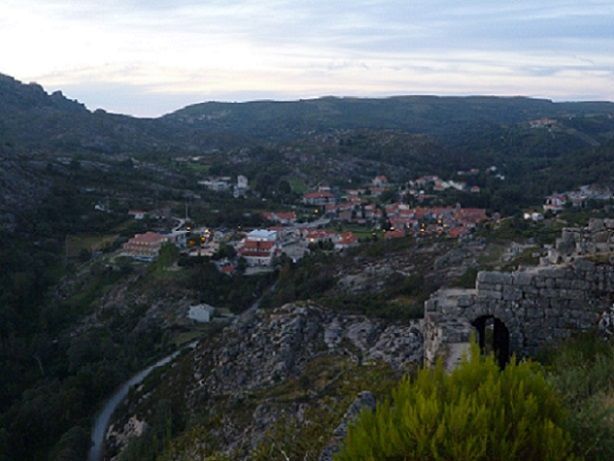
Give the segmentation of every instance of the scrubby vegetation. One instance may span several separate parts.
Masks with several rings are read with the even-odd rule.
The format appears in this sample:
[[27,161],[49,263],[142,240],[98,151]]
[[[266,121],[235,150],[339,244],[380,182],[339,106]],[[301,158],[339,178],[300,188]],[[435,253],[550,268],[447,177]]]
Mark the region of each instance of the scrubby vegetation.
[[357,424],[350,429],[344,446],[336,461],[383,460],[463,461],[496,460],[567,460],[572,456],[571,436],[565,428],[566,412],[558,397],[537,365],[528,362],[520,363],[512,362],[501,372],[493,357],[482,357],[474,344],[471,357],[448,376],[441,363],[434,369],[422,369],[414,379],[405,379],[392,391],[392,398],[379,404],[375,412],[363,412]]
[[406,378],[397,385],[388,399],[378,404],[375,412],[365,411],[351,428],[336,461],[384,460],[473,460],[570,460],[574,459],[609,460],[614,458],[614,347],[593,334],[587,334],[548,351],[543,358],[545,367],[535,362],[518,362],[514,360],[501,372],[492,357],[480,356],[477,346],[473,345],[471,357],[450,374],[446,374],[441,364],[432,369],[423,369],[413,378]]
[[575,445],[575,451],[587,460],[614,460],[614,343],[605,341],[598,336],[589,333],[577,337],[547,352],[544,358],[548,379],[558,391],[569,411],[568,427]]

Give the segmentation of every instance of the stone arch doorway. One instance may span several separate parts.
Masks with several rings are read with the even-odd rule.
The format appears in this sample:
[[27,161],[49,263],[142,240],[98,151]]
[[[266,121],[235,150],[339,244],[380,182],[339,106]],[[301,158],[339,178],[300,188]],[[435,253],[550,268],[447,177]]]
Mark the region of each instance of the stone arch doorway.
[[478,342],[481,351],[486,354],[493,353],[500,367],[504,368],[509,361],[511,355],[510,350],[510,336],[509,331],[505,324],[499,319],[491,315],[485,315],[478,318],[471,323],[476,330]]

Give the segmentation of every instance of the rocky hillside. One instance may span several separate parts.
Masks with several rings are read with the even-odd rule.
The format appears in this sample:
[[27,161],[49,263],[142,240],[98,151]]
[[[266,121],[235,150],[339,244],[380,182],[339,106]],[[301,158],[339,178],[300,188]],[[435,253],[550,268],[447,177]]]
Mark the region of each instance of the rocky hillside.
[[422,362],[422,337],[418,322],[393,323],[352,315],[336,314],[309,303],[294,303],[271,311],[259,310],[245,313],[220,334],[203,341],[197,347],[168,369],[150,379],[136,390],[122,410],[108,433],[110,455],[121,450],[129,438],[154,425],[159,401],[171,399],[173,411],[183,416],[182,428],[161,458],[171,460],[192,460],[204,455],[225,455],[233,459],[284,459],[284,454],[291,459],[317,459],[333,437],[333,431],[358,393],[367,390],[377,396],[388,389],[401,372]]
[[49,95],[38,83],[24,84],[8,76],[0,74],[0,153],[8,154],[23,153],[102,153],[106,154],[121,153],[133,153],[188,152],[222,146],[234,146],[233,139],[225,136],[219,136],[212,132],[195,134],[190,127],[171,126],[163,121],[154,119],[141,119],[122,115],[110,114],[102,110],[91,112],[81,103],[68,99],[59,91]]
[[44,162],[30,160],[23,158],[8,158],[0,154],[0,229],[15,229],[17,215],[34,208],[44,199],[49,190],[51,182],[44,172],[45,166]]

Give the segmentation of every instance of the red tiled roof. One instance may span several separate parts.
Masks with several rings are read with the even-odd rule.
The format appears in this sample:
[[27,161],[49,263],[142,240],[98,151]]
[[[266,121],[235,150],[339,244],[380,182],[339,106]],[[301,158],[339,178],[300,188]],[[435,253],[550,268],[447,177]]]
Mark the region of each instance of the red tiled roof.
[[157,243],[167,238],[159,233],[149,231],[143,234],[137,234],[129,241],[132,243],[145,243],[149,244],[153,243]]
[[346,232],[344,232],[339,235],[339,238],[338,243],[344,245],[349,245],[357,242],[357,237],[350,231]]
[[270,250],[275,244],[275,242],[271,241],[261,241],[245,240],[244,243],[243,248],[248,250],[255,249]]
[[312,192],[304,194],[304,198],[308,199],[329,198],[333,197],[332,193],[328,191],[320,191],[318,192]]
[[263,218],[272,221],[295,221],[297,218],[295,211],[278,211],[272,212],[269,211],[261,213]]
[[334,234],[334,233],[324,230],[312,229],[307,232],[306,237],[306,238],[311,239],[320,239],[331,238]]
[[462,208],[456,213],[457,219],[469,221],[473,223],[478,223],[487,219],[487,217],[485,209],[473,208]]
[[457,238],[466,234],[469,232],[467,228],[461,227],[453,227],[455,228],[450,228],[448,232],[449,236],[453,238]]
[[392,230],[385,232],[385,238],[388,239],[402,238],[405,237],[405,231],[401,229],[394,229],[396,230]]

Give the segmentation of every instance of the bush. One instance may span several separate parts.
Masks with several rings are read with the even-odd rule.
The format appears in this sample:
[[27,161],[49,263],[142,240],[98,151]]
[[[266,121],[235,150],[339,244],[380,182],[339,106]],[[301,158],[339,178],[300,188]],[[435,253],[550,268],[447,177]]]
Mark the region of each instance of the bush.
[[608,343],[593,333],[586,333],[570,340],[548,352],[545,360],[549,380],[561,394],[565,403],[572,410],[568,425],[574,441],[576,452],[588,459],[598,461],[614,460],[614,343]]
[[394,461],[411,460],[431,461],[529,460],[573,460],[571,436],[564,428],[566,416],[562,403],[536,364],[528,362],[518,364],[513,360],[504,370],[500,370],[493,357],[483,357],[474,343],[470,359],[465,361],[449,375],[440,363],[434,368],[421,370],[413,381],[406,377],[393,391],[391,400],[379,403],[375,412],[366,411],[361,414],[355,425],[350,428],[343,447],[336,457],[335,461],[384,460]]

